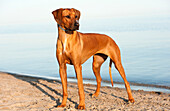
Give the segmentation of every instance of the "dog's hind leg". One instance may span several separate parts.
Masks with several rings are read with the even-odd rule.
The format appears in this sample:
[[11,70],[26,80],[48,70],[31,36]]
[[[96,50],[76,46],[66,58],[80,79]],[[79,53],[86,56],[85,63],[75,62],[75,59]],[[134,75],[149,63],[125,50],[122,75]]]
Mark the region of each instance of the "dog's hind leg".
[[121,76],[124,81],[127,92],[129,99],[129,101],[133,103],[134,101],[134,99],[132,95],[131,90],[129,83],[126,78],[125,72],[121,62],[121,58],[120,51],[119,49],[116,50],[114,50],[116,51],[109,56],[111,58],[115,65],[116,70],[117,69]]
[[101,81],[102,80],[100,74],[100,68],[101,66],[107,58],[107,55],[101,54],[97,54],[93,56],[93,71],[95,75],[97,83],[97,87],[96,91],[92,96],[92,97],[96,96],[97,97],[98,96],[100,91]]
[[116,68],[119,72],[124,81],[127,92],[128,93],[129,101],[133,103],[134,101],[134,99],[132,95],[131,90],[129,83],[126,78],[126,77],[123,66],[122,66],[121,62],[116,62],[115,65]]

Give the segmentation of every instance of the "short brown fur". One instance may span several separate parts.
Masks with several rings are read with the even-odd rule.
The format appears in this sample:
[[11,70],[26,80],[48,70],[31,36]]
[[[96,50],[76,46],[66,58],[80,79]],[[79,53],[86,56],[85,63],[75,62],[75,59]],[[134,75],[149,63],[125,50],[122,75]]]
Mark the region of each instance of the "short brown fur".
[[[59,65],[59,71],[61,79],[63,90],[63,99],[62,103],[57,107],[65,107],[68,95],[67,92],[67,77],[66,68],[67,70],[66,64],[70,64],[74,65],[75,70],[78,84],[79,92],[80,101],[78,107],[78,109],[85,109],[85,97],[83,85],[82,74],[82,67],[81,65],[88,59],[92,56],[93,56],[93,71],[96,77],[97,84],[97,88],[96,91],[92,96],[92,97],[96,96],[97,97],[99,95],[101,83],[100,68],[102,64],[107,58],[109,56],[110,58],[110,62],[109,69],[110,71],[111,70],[111,66],[112,61],[114,63],[116,68],[119,72],[125,83],[125,85],[129,99],[130,102],[134,102],[134,99],[131,92],[130,86],[126,78],[125,74],[124,69],[121,62],[121,57],[119,48],[113,39],[112,39],[108,36],[103,34],[89,33],[82,33],[75,31],[79,29],[79,25],[78,21],[80,17],[80,11],[77,10],[73,8],[71,9],[58,9],[52,12],[56,21],[58,24],[58,31],[57,48],[56,55]],[[109,70],[110,74],[112,84],[113,86],[113,79],[112,81],[111,71],[110,72]]]

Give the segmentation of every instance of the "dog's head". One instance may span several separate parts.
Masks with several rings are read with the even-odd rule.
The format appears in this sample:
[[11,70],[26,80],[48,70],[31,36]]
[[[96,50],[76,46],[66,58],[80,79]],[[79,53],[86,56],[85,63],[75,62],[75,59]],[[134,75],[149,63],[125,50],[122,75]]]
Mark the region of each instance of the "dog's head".
[[65,9],[59,8],[61,9],[58,9],[52,12],[53,15],[55,20],[56,20],[56,21],[63,29],[71,31],[74,31],[79,29],[79,25],[80,11],[77,10],[73,8],[69,9]]

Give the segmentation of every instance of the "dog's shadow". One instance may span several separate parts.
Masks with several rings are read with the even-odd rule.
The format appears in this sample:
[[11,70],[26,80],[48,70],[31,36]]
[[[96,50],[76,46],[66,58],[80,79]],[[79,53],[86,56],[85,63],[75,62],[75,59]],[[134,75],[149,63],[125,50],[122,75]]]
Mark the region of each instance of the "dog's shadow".
[[[57,105],[52,107],[53,108],[49,108],[51,109],[55,108],[60,105],[61,105],[60,99],[58,98],[56,98],[50,94],[41,87],[42,86],[49,90],[53,92],[57,95],[61,97],[63,97],[62,93],[59,92],[45,84],[39,81],[40,80],[44,80],[50,83],[52,83],[56,84],[56,83],[59,84],[63,84],[60,81],[56,80],[55,79],[55,83],[54,82],[54,80],[42,78],[40,77],[34,77],[18,75],[14,73],[6,73],[9,74],[16,78],[29,83],[31,85],[35,87],[40,90],[40,91],[46,95],[51,98],[51,100],[55,101]],[[92,90],[94,93],[95,89],[87,88],[86,88],[83,90],[87,93],[91,96],[92,96],[92,93],[90,93]],[[70,99],[72,98],[67,98],[71,103],[75,104],[75,108],[79,107],[78,106],[78,103],[72,100]],[[118,98],[123,100],[125,100],[123,101],[127,103],[128,101],[127,99],[120,97],[117,96],[112,94],[113,97]],[[70,85],[69,87],[77,88],[78,89],[76,86]],[[107,94],[106,92],[100,91],[100,93]],[[89,92],[90,89],[91,91]]]
[[[128,103],[128,100],[124,98],[117,96],[113,94],[110,95],[116,98],[122,99],[125,103]],[[85,88],[94,92],[95,92],[95,90],[90,88]],[[108,95],[106,94],[108,93],[101,91],[100,91],[100,93]],[[89,95],[92,96],[94,94],[90,93]]]
[[[40,90],[40,91],[46,95],[52,99],[50,100],[56,101],[56,104],[58,105],[51,107],[53,108],[49,108],[51,109],[55,108],[60,105],[61,105],[60,99],[58,97],[58,99],[53,96],[46,91],[40,86],[42,86],[49,90],[53,92],[57,95],[61,97],[63,97],[63,95],[59,92],[45,84],[39,81],[41,79],[46,81],[50,83],[52,83],[62,84],[60,81],[56,80],[55,79],[55,83],[54,82],[54,80],[42,78],[40,77],[34,77],[18,75],[14,73],[10,73],[4,72],[11,75],[16,78],[29,83],[31,85],[35,87]],[[67,98],[68,100],[74,104],[75,104],[75,108],[79,107],[78,106],[78,103],[72,100],[70,99],[72,98]],[[72,87],[74,87],[73,85]]]

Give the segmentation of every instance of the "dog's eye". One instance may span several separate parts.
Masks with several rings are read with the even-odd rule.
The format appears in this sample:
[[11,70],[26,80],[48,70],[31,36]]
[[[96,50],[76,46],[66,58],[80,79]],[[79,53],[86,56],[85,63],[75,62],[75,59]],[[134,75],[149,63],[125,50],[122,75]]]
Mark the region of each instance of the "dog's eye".
[[75,16],[76,19],[78,16]]
[[70,19],[71,17],[68,15],[65,17]]

